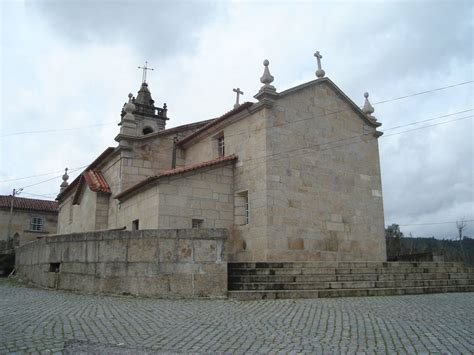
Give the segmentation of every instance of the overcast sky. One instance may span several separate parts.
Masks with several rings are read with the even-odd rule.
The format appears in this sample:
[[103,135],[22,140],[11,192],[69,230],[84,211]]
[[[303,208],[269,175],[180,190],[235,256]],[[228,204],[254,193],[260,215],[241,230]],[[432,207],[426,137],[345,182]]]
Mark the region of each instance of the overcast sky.
[[[149,86],[156,104],[168,103],[169,112],[168,128],[218,116],[231,109],[235,99],[233,88],[240,87],[244,92],[244,100],[251,101],[261,85],[259,79],[263,71],[262,60],[268,58],[278,92],[315,78],[316,63],[313,53],[319,49],[326,75],[358,104],[363,105],[363,93],[368,90],[372,103],[473,80],[474,6],[472,1],[326,2],[239,1],[227,2],[181,1],[2,1],[1,5],[1,71],[0,194],[10,194],[12,189],[37,184],[24,189],[22,196],[54,199],[59,190],[61,172],[66,166],[72,169],[87,165],[108,146],[115,146],[121,108],[129,92],[136,94],[141,82],[141,72],[136,68],[147,60],[155,70],[148,75]],[[455,224],[431,224],[465,219],[474,221],[474,130],[472,117],[411,132],[388,136],[397,132],[474,115],[474,110],[416,125],[387,131],[379,141],[386,224],[399,223],[403,232],[419,236],[453,237],[456,233]],[[374,106],[376,115],[384,129],[474,108],[474,83]],[[37,133],[18,133],[43,130],[58,130],[81,127],[74,130]],[[474,222],[469,222],[466,234],[474,237]],[[33,175],[43,175],[27,179],[13,180]],[[78,174],[71,173],[70,182]]]

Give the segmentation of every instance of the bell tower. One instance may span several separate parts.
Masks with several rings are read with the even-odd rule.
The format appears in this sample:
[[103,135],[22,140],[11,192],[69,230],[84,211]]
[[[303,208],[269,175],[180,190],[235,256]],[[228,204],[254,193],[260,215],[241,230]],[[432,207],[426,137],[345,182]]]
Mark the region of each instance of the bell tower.
[[[167,106],[165,102],[161,108],[154,105],[155,102],[152,98],[146,79],[147,70],[155,70],[149,67],[148,66],[146,61],[144,67],[137,67],[143,70],[142,83],[136,98],[132,98],[131,103],[134,103],[135,109],[132,113],[136,122],[136,135],[140,136],[164,130],[168,119],[167,114]],[[122,109],[121,118],[123,119],[126,113],[124,109]]]

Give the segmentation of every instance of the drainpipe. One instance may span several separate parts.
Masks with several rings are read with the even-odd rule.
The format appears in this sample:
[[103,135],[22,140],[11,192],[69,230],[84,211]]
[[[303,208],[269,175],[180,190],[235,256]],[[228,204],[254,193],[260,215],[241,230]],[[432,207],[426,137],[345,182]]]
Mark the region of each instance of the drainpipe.
[[172,169],[176,168],[176,154],[177,148],[176,144],[178,140],[178,137],[175,136],[173,139],[172,159]]

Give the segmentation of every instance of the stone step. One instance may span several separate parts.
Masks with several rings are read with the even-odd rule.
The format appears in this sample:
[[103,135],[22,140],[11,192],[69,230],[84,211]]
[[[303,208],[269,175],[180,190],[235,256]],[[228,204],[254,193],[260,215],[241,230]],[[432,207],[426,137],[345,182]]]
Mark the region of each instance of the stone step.
[[230,276],[247,275],[305,275],[309,274],[313,275],[317,274],[326,275],[367,274],[415,274],[438,273],[467,273],[474,274],[474,269],[465,267],[443,267],[421,268],[416,267],[390,268],[319,268],[308,267],[304,268],[228,268],[228,272]]
[[466,285],[464,286],[444,286],[422,287],[398,288],[384,288],[362,289],[338,289],[316,290],[278,290],[270,291],[266,290],[258,291],[229,291],[227,295],[231,298],[243,300],[272,299],[314,298],[339,297],[377,296],[408,295],[431,293],[462,292],[474,292],[474,285]]
[[455,286],[474,285],[474,280],[464,279],[448,279],[446,280],[414,280],[392,281],[362,281],[340,282],[297,282],[279,283],[271,282],[249,283],[231,283],[229,286],[230,290],[313,290],[336,289],[362,289],[385,288],[400,288],[423,287],[446,286]]
[[292,282],[317,282],[370,281],[388,281],[411,280],[432,280],[455,279],[474,279],[474,274],[462,273],[409,273],[407,274],[360,274],[338,275],[321,275],[317,274],[299,275],[239,275],[233,274],[229,275],[229,282],[232,283],[236,282],[240,283],[269,282],[281,283]]
[[232,262],[227,264],[229,269],[254,268],[305,268],[309,267],[324,268],[386,268],[409,267],[464,267],[465,264],[453,262],[282,262],[280,263],[276,262],[232,263]]

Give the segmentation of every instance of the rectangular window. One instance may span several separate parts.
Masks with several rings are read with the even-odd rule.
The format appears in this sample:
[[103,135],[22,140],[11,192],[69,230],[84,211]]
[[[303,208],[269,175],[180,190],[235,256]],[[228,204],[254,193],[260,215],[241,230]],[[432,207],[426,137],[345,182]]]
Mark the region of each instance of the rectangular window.
[[132,224],[132,231],[135,231],[139,230],[139,219],[137,219],[133,221]]
[[60,271],[60,263],[50,263],[49,272],[59,273]]
[[192,228],[194,229],[198,229],[202,228],[202,226],[203,220],[201,219],[192,219]]
[[242,198],[244,198],[245,216],[245,224],[249,224],[249,207],[248,194],[244,194],[246,195]]
[[33,231],[42,231],[43,229],[44,220],[43,217],[31,217],[30,224],[30,230]]
[[218,153],[221,157],[225,156],[225,145],[224,136],[222,136],[218,138]]
[[248,191],[244,191],[236,194],[234,199],[234,203],[235,225],[245,225],[249,224],[249,215],[250,217]]

